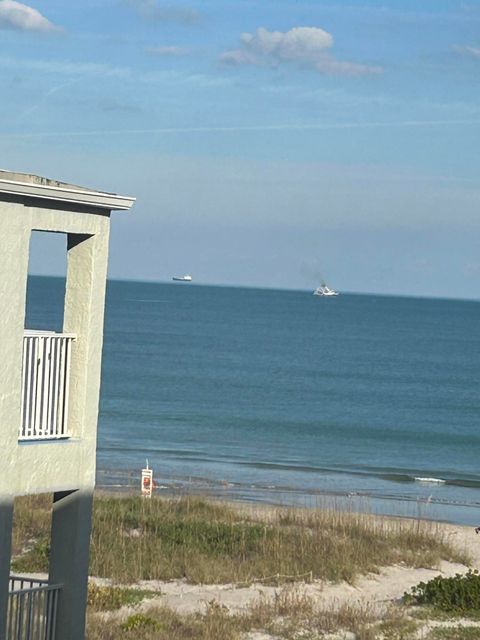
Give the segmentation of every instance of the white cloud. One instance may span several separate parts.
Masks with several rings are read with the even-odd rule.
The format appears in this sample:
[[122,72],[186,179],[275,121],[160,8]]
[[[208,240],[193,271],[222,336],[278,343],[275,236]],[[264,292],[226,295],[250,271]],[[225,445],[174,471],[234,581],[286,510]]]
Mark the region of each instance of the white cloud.
[[316,61],[320,55],[323,55],[324,50],[330,48],[333,44],[333,38],[329,33],[319,28],[309,27],[298,27],[286,32],[270,32],[263,28],[259,28],[255,34],[244,33],[241,37],[241,41],[247,48],[256,53],[263,55],[273,55],[281,59],[290,60],[309,60]]
[[319,28],[313,27],[296,27],[286,32],[270,31],[262,27],[254,33],[245,33],[240,36],[240,48],[225,52],[220,57],[220,61],[226,64],[237,66],[247,64],[262,66],[291,63],[310,68],[322,73],[332,74],[361,75],[382,72],[381,67],[346,61],[339,61],[329,52],[333,45],[333,38],[331,34]]
[[452,48],[458,53],[468,55],[472,57],[480,59],[480,47],[466,46],[461,46],[457,45]]
[[137,11],[140,16],[147,20],[155,22],[175,22],[188,24],[197,22],[200,16],[196,10],[186,7],[181,7],[174,5],[159,6],[156,0],[123,0],[123,4],[130,6]]
[[186,48],[175,46],[159,46],[157,47],[152,47],[147,49],[147,52],[153,55],[164,57],[178,57],[187,55],[191,52]]
[[13,0],[0,0],[0,29],[6,28],[24,31],[50,32],[60,30],[60,28],[54,25],[37,10],[29,6]]

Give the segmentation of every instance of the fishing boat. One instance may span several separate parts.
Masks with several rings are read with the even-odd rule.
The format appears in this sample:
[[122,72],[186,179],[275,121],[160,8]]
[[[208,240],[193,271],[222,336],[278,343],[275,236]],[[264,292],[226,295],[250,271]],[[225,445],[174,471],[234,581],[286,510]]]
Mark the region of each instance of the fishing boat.
[[187,274],[186,275],[180,276],[174,276],[173,275],[172,280],[176,281],[185,282],[191,282],[192,280],[192,276]]
[[314,290],[313,295],[317,296],[330,297],[338,296],[340,294],[334,290],[329,287],[326,283],[322,283],[321,285]]

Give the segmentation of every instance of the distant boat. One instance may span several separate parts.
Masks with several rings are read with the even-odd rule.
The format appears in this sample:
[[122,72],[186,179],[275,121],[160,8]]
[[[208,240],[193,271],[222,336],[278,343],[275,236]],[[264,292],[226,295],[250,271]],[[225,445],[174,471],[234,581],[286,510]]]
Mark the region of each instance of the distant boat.
[[324,283],[321,284],[321,285],[314,290],[313,295],[317,296],[330,297],[338,296],[340,294],[334,290],[329,287]]
[[186,282],[191,282],[192,280],[192,276],[187,274],[183,276],[175,276],[171,279],[175,281]]

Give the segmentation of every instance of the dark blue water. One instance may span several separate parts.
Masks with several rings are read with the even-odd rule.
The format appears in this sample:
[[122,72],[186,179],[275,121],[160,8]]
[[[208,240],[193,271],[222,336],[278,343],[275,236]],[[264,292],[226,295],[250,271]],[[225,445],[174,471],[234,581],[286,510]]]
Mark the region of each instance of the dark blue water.
[[[324,300],[303,292],[146,283],[109,282],[108,288],[97,463],[99,484],[135,483],[147,457],[162,487],[195,487],[242,499],[309,504],[334,496],[339,503],[404,515],[420,515],[473,524],[480,520],[480,419],[480,302],[349,295]],[[63,284],[59,279],[35,277],[31,281],[28,314],[28,328],[59,328]],[[437,479],[443,482],[422,482],[415,478]]]

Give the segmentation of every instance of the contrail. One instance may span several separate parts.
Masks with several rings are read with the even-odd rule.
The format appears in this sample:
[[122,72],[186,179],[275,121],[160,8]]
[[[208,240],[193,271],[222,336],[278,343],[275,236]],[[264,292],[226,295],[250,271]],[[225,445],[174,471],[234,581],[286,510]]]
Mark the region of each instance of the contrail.
[[434,127],[448,125],[463,125],[472,126],[480,125],[480,120],[438,120],[432,121],[409,120],[393,122],[364,122],[309,124],[289,124],[267,125],[238,126],[176,127],[141,129],[125,129],[103,130],[47,132],[15,133],[0,132],[0,138],[7,139],[27,139],[53,137],[78,137],[118,135],[172,134],[195,133],[224,133],[247,132],[286,131],[331,130],[382,128]]
[[72,85],[79,82],[80,78],[76,80],[72,80],[53,87],[47,91],[41,96],[39,101],[31,106],[20,113],[16,119],[17,121],[25,118],[25,117],[30,115],[37,110],[48,97],[59,91],[64,88]]

